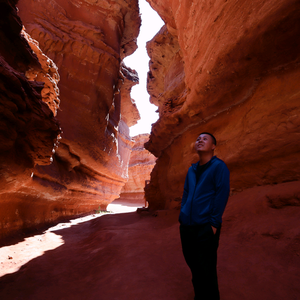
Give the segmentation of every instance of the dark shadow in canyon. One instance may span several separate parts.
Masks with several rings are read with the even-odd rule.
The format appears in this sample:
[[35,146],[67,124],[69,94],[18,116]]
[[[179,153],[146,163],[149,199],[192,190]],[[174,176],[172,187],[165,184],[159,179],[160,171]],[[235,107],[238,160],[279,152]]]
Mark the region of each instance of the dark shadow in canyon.
[[3,276],[0,280],[0,299],[14,299],[103,299],[112,300],[141,299],[182,300],[193,299],[193,293],[189,273],[182,256],[178,232],[177,213],[163,213],[166,215],[142,215],[135,212],[113,215],[106,215],[96,219],[54,232],[62,237],[64,244],[53,250],[46,251],[43,255],[32,260],[21,267],[19,271]]

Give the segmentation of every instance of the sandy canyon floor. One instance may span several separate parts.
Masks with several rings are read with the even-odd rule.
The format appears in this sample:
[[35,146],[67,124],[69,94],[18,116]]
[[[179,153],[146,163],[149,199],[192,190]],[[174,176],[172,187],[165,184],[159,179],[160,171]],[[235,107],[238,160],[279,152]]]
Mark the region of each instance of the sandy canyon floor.
[[[0,299],[7,300],[16,299],[33,300],[159,300],[193,300],[193,292],[190,272],[182,255],[179,235],[178,210],[137,213],[137,207],[141,207],[145,203],[122,203],[115,201],[107,209],[114,212],[100,215],[96,214],[59,224],[45,231],[0,248]],[[299,300],[299,249],[298,229],[293,226],[299,217],[300,210],[293,206],[270,210],[259,195],[265,188],[257,188],[253,191],[247,191],[231,198],[223,226],[218,254],[218,271],[221,300]],[[246,212],[240,218],[241,206]],[[286,235],[279,234],[282,230]]]
[[113,213],[105,214],[96,214],[61,223],[47,230],[43,233],[29,237],[18,243],[0,248],[0,299],[101,299],[105,300],[148,299],[180,299],[184,300],[193,299],[193,294],[190,275],[181,253],[180,242],[178,234],[177,213],[160,212],[154,215],[136,212],[137,207],[141,207],[143,203],[126,204],[116,201],[107,208]]

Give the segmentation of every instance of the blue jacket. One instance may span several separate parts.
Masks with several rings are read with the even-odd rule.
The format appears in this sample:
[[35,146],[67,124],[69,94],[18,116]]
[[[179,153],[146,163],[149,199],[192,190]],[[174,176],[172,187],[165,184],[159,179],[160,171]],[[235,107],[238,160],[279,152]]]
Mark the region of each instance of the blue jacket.
[[202,172],[197,182],[196,177],[197,167],[198,163],[194,164],[189,168],[185,181],[179,218],[179,222],[183,225],[198,225],[208,223],[217,228],[221,227],[223,213],[228,200],[230,189],[230,176],[229,171],[225,163],[214,155],[209,162],[200,167]]

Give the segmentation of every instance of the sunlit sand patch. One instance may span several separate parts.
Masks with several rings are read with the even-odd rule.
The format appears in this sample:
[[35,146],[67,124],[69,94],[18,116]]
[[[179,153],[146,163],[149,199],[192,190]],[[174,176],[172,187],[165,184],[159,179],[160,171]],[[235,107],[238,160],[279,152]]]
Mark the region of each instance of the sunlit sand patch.
[[109,204],[107,208],[109,212],[110,211],[114,213],[123,213],[132,212],[136,211],[138,207],[132,207],[120,204],[116,204],[112,203],[113,204]]
[[124,213],[133,212],[137,210],[137,208],[138,208],[142,207],[144,203],[142,201],[139,205],[139,203],[128,203],[121,201],[119,201],[118,199],[114,201],[107,206],[107,210],[114,213]]
[[96,213],[86,216],[74,219],[64,223],[60,223],[46,230],[44,233],[27,238],[23,241],[14,245],[7,246],[0,248],[0,277],[16,272],[24,265],[35,258],[43,255],[45,251],[52,250],[64,244],[64,241],[61,235],[59,235],[59,230],[65,229],[70,227],[102,216],[108,213],[126,213],[135,211],[142,205],[135,205],[116,201],[108,205],[107,212]]
[[0,248],[0,277],[4,276],[4,275],[13,273],[18,271],[20,268],[31,260],[35,258],[43,255],[45,251],[52,250],[64,244],[64,241],[61,235],[57,232],[62,229],[65,229],[77,224],[88,221],[92,219],[97,218],[103,215],[103,213],[95,214],[97,213],[87,216],[78,218],[65,223],[60,223],[50,228],[40,235],[36,235],[31,237],[25,238],[25,240],[17,244],[3,247]]
[[48,231],[40,235],[37,235],[27,238],[23,241],[17,244],[0,248],[0,277],[6,274],[14,273],[19,270],[21,266],[25,264],[31,260],[42,255],[45,251],[54,249],[64,244],[64,242],[61,236],[52,232]]

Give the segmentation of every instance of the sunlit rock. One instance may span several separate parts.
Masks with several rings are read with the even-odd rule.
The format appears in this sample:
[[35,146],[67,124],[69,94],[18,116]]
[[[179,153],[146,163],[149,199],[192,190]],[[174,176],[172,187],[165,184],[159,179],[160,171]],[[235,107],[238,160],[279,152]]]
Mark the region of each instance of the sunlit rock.
[[151,59],[148,77],[148,89],[151,95],[151,101],[159,107],[160,118],[153,126],[149,141],[145,147],[158,158],[151,176],[151,182],[146,192],[146,197],[152,208],[179,207],[185,176],[190,164],[197,161],[197,155],[193,150],[193,143],[200,132],[209,131],[215,135],[218,141],[216,154],[226,162],[231,172],[231,186],[233,192],[259,185],[276,184],[288,181],[300,181],[299,109],[300,94],[299,75],[300,43],[299,2],[292,0],[287,1],[251,2],[239,1],[233,2],[165,1],[148,0],[150,4],[160,15],[167,25],[146,45]]
[[[30,228],[54,221],[61,217],[94,211],[96,209],[105,209],[108,204],[117,197],[128,178],[128,164],[133,143],[129,135],[129,127],[137,122],[139,115],[134,102],[130,97],[130,90],[133,85],[138,83],[138,77],[135,71],[128,68],[122,63],[123,58],[133,53],[136,48],[136,39],[139,32],[140,20],[138,4],[136,0],[128,1],[28,1],[22,0],[17,3],[19,19],[16,8],[12,7],[17,25],[12,30],[18,29],[19,38],[11,48],[6,42],[1,43],[3,55],[9,53],[7,62],[13,67],[23,72],[29,80],[36,81],[29,84],[40,93],[39,100],[42,112],[35,109],[39,121],[28,122],[24,120],[18,124],[30,138],[25,127],[30,125],[34,134],[31,139],[39,141],[39,147],[33,148],[28,142],[18,149],[19,161],[30,150],[30,160],[26,159],[26,170],[18,163],[20,170],[16,170],[16,176],[22,176],[27,180],[21,185],[13,180],[9,184],[15,188],[0,199],[9,204],[5,209],[5,220],[2,222],[5,234],[21,228]],[[16,133],[12,131],[15,125],[6,130],[5,152],[15,143]],[[62,131],[58,141],[56,138],[60,132],[57,121],[52,117],[55,113]],[[16,48],[27,39],[26,50]],[[13,36],[8,34],[7,40],[12,40]],[[24,84],[20,83],[25,91],[28,92]],[[25,30],[20,35],[23,23]],[[8,10],[1,10],[1,14],[5,14]],[[4,191],[8,192],[7,186],[3,186]],[[19,98],[22,92],[16,91]],[[23,56],[19,55],[19,51],[23,51]],[[5,25],[13,25],[7,21]],[[10,153],[13,158],[17,155]]]
[[120,198],[118,199],[118,203],[124,202],[125,203],[136,203],[140,204],[142,203],[147,206],[144,199],[144,190],[145,186],[149,183],[150,179],[150,174],[155,164],[156,157],[144,148],[144,143],[148,141],[149,137],[149,134],[141,134],[133,137],[134,143],[132,150],[128,167],[128,180],[123,187],[121,191]]

